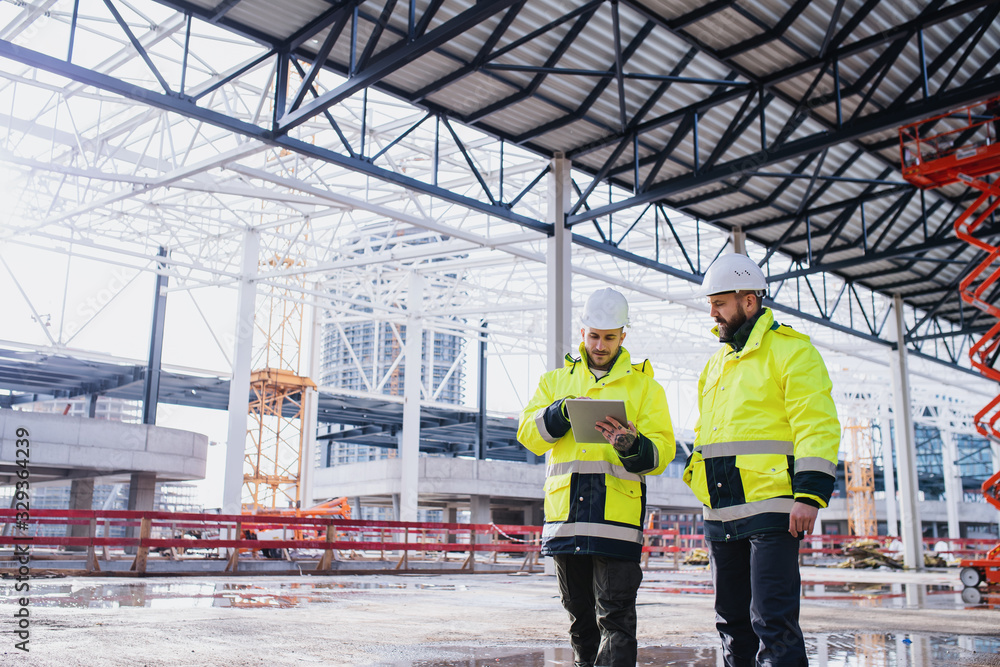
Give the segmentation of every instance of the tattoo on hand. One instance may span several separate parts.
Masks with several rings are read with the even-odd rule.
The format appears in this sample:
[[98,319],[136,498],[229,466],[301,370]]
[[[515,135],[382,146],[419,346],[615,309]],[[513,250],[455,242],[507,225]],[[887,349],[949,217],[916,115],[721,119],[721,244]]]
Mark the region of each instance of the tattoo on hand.
[[624,433],[616,436],[613,446],[618,453],[626,453],[631,449],[636,439],[636,435],[631,433]]

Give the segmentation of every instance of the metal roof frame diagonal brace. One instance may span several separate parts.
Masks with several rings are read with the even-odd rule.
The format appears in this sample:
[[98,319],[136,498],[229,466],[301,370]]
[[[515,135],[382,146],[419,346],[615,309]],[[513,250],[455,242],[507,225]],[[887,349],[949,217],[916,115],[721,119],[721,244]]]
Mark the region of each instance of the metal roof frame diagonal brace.
[[296,111],[304,101],[308,92],[312,89],[313,82],[320,71],[347,23],[351,13],[344,11],[331,27],[309,68],[308,72],[304,74],[298,90],[293,97],[288,108],[289,111]]
[[323,111],[377,82],[390,73],[432,51],[473,26],[481,23],[519,0],[494,0],[479,3],[414,41],[384,50],[363,70],[355,73],[344,83],[296,110],[281,117],[278,122],[277,134],[284,134]]
[[822,131],[786,144],[772,151],[762,150],[752,155],[738,158],[697,174],[689,174],[671,179],[654,188],[629,198],[570,216],[570,224],[599,217],[669,197],[671,195],[705,186],[732,176],[739,176],[749,168],[755,170],[806,154],[817,152],[835,145],[856,140],[862,137],[891,129],[956,108],[989,96],[1000,87],[1000,75],[909,104],[896,111],[871,114],[833,131]]
[[[167,300],[168,274],[164,272],[165,264],[159,263],[155,282],[154,303],[147,368],[143,388],[142,415],[142,424],[156,424],[157,404],[159,396]],[[158,256],[165,258],[169,252],[162,245],[159,249]]]
[[[799,101],[790,99],[774,87],[778,83],[821,67],[829,67],[831,63],[865,51],[887,42],[894,42],[909,31],[946,21],[988,4],[987,0],[967,0],[941,10],[928,9],[918,17],[905,24],[837,48],[850,35],[846,26],[833,40],[821,57],[812,58],[763,78],[756,77],[745,68],[721,57],[714,49],[683,31],[683,27],[664,17],[639,0],[621,0],[644,18],[655,21],[673,34],[693,45],[703,52],[732,67],[744,76],[777,94],[779,98],[794,106],[801,105]],[[643,204],[647,202],[624,200],[618,207],[626,207]],[[707,100],[696,106],[700,109],[708,108],[716,104]],[[838,139],[838,142],[857,140],[861,135]],[[595,210],[598,216],[610,212],[603,207]],[[759,153],[743,159],[747,162],[760,157]],[[813,118],[826,125],[825,121],[811,114]],[[610,140],[613,144],[617,139],[611,136]],[[570,157],[575,157],[574,152],[569,152]],[[693,188],[704,183],[696,183]],[[853,25],[853,20],[847,25]]]
[[142,44],[129,27],[127,23],[115,6],[111,0],[103,0],[105,5],[128,38],[133,47],[140,56],[163,89],[165,93],[172,94],[170,87],[151,59],[147,51]]
[[489,204],[372,164],[366,160],[346,156],[310,143],[285,136],[278,136],[258,126],[197,105],[188,100],[150,90],[24,47],[0,39],[0,57],[48,72],[161,109],[176,113],[227,130],[334,164],[418,192],[502,219],[506,220],[551,236],[552,225],[513,212],[506,206]]

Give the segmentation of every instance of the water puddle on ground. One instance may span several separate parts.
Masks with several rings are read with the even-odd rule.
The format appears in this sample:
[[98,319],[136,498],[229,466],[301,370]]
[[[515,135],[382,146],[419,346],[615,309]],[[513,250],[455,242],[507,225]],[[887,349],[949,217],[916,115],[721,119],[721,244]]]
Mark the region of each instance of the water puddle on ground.
[[[910,583],[879,583],[803,580],[802,585],[802,598],[805,604],[843,606],[925,609],[959,609],[982,608],[1000,609],[1000,587],[964,588],[956,577],[956,582],[946,585],[933,585]],[[645,579],[640,587],[641,592],[671,594],[714,595],[710,574],[705,572],[694,576],[689,573],[658,573]],[[640,605],[644,601],[640,594]]]
[[[361,590],[384,589],[404,589],[409,586],[405,583],[362,581],[311,582],[295,583],[283,582],[227,583],[188,581],[140,581],[105,583],[77,580],[45,580],[32,583],[32,606],[44,607],[89,608],[145,607],[185,609],[201,607],[286,608],[306,604],[329,603]],[[13,584],[0,586],[0,599],[9,599],[14,595]],[[443,586],[439,588],[455,590],[456,586]]]
[[[232,583],[195,579],[114,581],[86,579],[45,579],[32,583],[32,605],[42,606],[88,608],[148,607],[179,609],[203,607],[282,608],[329,603],[365,591],[392,589],[420,591],[466,591],[469,587],[463,584],[373,580],[362,578],[331,581],[307,578],[297,582],[259,580],[250,582]],[[1000,609],[1000,587],[965,589],[960,585],[884,584],[807,581],[802,586],[803,604],[911,609]],[[638,604],[662,604],[656,594],[712,596],[714,591],[708,576],[689,577],[658,574],[643,581]],[[1,581],[0,600],[15,598],[13,581]]]
[[[950,635],[875,634],[862,633],[807,635],[806,642],[811,667],[856,667],[862,665],[904,667],[911,665],[926,667],[978,667],[995,666],[1000,646],[1000,638]],[[392,664],[396,667],[546,667],[565,666],[570,667],[574,664],[572,651],[568,648],[549,648],[541,650],[464,648],[443,648],[441,658]],[[681,667],[717,667],[723,664],[720,648],[714,647],[657,646],[639,648],[638,665],[671,665]]]
[[963,586],[959,583],[951,585],[892,584],[837,582],[803,582],[802,600],[825,604],[858,606],[864,607],[939,609],[963,609],[972,605],[962,597]]

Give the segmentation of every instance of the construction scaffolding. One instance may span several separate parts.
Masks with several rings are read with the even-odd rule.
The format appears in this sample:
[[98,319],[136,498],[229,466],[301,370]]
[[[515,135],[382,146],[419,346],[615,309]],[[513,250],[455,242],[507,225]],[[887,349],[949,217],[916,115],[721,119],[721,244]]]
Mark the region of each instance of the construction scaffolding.
[[250,382],[255,398],[250,404],[252,426],[248,431],[248,448],[246,454],[246,463],[249,470],[243,475],[249,502],[244,503],[244,511],[250,513],[299,507],[301,470],[304,433],[302,426],[304,415],[303,395],[306,389],[317,389],[313,381],[282,369],[267,368],[252,373]]
[[[301,289],[301,275],[294,275],[287,278],[291,283],[287,287],[271,283],[268,296],[255,317],[257,329],[263,335],[264,343],[255,365],[259,369],[251,373],[251,389],[254,394],[249,406],[250,421],[245,455],[243,512],[251,514],[301,508],[302,499],[300,488],[306,433],[303,429],[305,414],[304,400],[307,390],[316,390],[316,385],[310,378],[300,375],[301,354],[303,346],[304,304],[291,293],[294,288]],[[261,262],[274,267],[290,268],[302,262],[291,256],[288,247]]]
[[845,461],[845,481],[847,493],[848,515],[848,530],[851,535],[860,536],[873,536],[877,534],[877,527],[874,494],[875,489],[874,476],[874,451],[870,423],[866,420],[850,419],[844,430],[849,452]]

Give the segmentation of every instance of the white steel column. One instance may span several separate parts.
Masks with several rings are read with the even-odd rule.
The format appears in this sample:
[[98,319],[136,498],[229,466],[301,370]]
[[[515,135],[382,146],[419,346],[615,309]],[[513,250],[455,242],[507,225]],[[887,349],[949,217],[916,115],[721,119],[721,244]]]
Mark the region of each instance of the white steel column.
[[[301,458],[299,468],[299,497],[303,508],[311,507],[317,502],[313,495],[313,483],[314,472],[317,465],[316,460],[318,420],[318,389],[306,388],[303,395],[303,417],[300,425],[303,437]],[[308,377],[319,386],[321,371],[321,350],[322,328],[319,315],[319,306],[313,302],[304,306],[307,310],[307,318],[309,337],[308,355],[306,360]]]
[[417,272],[413,272],[410,277],[410,283],[407,301],[407,314],[404,367],[404,404],[402,430],[399,447],[400,467],[401,473],[398,521],[416,521],[418,504],[418,462],[420,431],[420,403],[423,339],[423,276]]
[[880,401],[879,412],[880,435],[882,442],[882,451],[887,527],[887,535],[895,537],[899,537],[899,522],[895,477],[892,436],[890,422],[885,412],[886,408]]
[[571,231],[565,227],[565,215],[571,204],[570,197],[572,190],[570,178],[571,162],[557,153],[551,164],[551,170],[548,179],[548,221],[554,225],[554,236],[549,240],[547,257],[548,293],[547,370],[562,368],[565,354],[574,350],[574,338],[572,332],[571,263]]
[[964,494],[960,469],[957,463],[958,459],[957,443],[955,441],[954,434],[949,430],[951,425],[939,422],[939,432],[942,442],[943,473],[944,477],[946,507],[950,548],[957,548],[958,544],[951,541],[961,538],[960,529],[960,508],[964,500]]
[[734,253],[746,254],[745,233],[741,227],[737,226],[732,229],[732,244]]
[[250,379],[256,297],[256,278],[258,270],[259,233],[251,228],[244,232],[242,265],[238,291],[237,316],[234,346],[233,365],[228,404],[228,429],[225,465],[222,513],[227,514],[239,514],[242,510],[242,492],[244,481],[244,463],[246,446],[250,385]]
[[904,568],[923,570],[921,522],[919,512],[915,449],[915,434],[911,411],[910,387],[908,381],[907,355],[904,341],[905,325],[903,317],[901,296],[897,293],[894,297],[893,310],[897,344],[890,357],[890,366],[893,384],[894,406],[893,418],[897,459],[900,497],[901,531],[903,546]]

